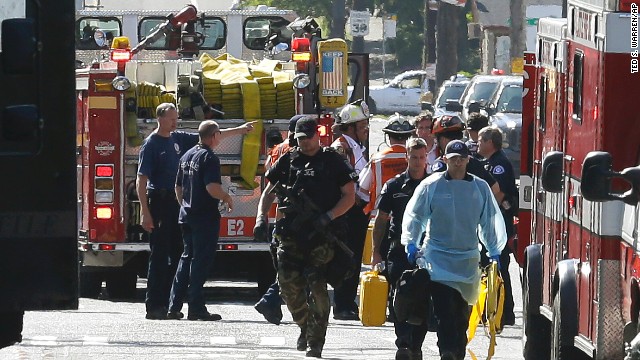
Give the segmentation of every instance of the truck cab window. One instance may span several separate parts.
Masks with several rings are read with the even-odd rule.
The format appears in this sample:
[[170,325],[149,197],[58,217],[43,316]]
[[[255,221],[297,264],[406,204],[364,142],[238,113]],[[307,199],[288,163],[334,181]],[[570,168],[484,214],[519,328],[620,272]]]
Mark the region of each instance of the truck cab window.
[[273,46],[279,43],[290,44],[293,32],[285,27],[291,22],[281,17],[249,17],[244,24],[244,34],[243,38],[245,46],[252,50],[264,50],[267,43],[271,41]]
[[76,48],[79,50],[91,50],[108,49],[114,37],[121,36],[122,28],[120,20],[114,17],[106,18],[85,17],[76,21],[76,29],[75,33],[76,41]]
[[[195,25],[195,32],[204,35],[204,41],[200,47],[201,49],[210,50],[217,50],[223,48],[226,43],[226,25],[222,18],[214,17],[205,17],[204,24],[204,28],[201,21],[197,21]],[[138,41],[141,41],[167,21],[165,17],[144,17],[138,25]],[[169,50],[173,47],[169,45],[169,41],[165,35],[146,48],[150,50]]]

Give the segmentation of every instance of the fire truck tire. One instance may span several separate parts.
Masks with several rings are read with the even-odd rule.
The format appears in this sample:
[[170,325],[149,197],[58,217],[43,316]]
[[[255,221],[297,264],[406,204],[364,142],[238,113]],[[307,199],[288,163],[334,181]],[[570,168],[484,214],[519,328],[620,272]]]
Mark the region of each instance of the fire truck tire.
[[106,278],[106,288],[110,299],[136,299],[137,281],[137,275],[135,271],[129,270],[123,270],[109,273]]
[[529,300],[530,295],[528,286],[529,284],[525,273],[523,284],[523,355],[525,360],[548,360],[550,354],[545,350],[550,348],[551,342],[551,338],[550,325],[546,318],[538,312],[533,310]]
[[552,337],[551,358],[557,360],[575,360],[583,358],[583,353],[573,346],[573,339],[577,333],[577,317],[576,310],[577,304],[562,304],[563,300],[559,290],[554,297],[553,308]]
[[97,298],[100,296],[102,287],[102,277],[100,273],[96,272],[80,271],[79,280],[79,289],[80,297],[89,298]]

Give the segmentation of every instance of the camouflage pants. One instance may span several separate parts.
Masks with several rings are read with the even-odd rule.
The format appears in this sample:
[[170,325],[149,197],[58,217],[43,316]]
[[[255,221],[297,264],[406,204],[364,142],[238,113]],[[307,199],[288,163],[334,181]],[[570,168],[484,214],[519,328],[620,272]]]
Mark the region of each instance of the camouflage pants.
[[277,252],[278,264],[278,280],[280,284],[281,296],[285,301],[294,321],[301,329],[302,333],[306,333],[307,342],[308,346],[320,346],[324,345],[330,310],[330,301],[327,289],[327,282],[325,276],[325,264],[332,259],[334,252],[330,245],[324,244],[314,248],[306,253],[293,241],[284,238],[280,240],[280,244]]

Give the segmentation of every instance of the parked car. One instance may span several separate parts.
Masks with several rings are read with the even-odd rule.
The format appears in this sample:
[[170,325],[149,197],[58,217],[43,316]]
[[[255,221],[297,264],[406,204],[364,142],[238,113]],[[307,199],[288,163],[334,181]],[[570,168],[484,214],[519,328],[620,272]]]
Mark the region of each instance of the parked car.
[[515,177],[518,177],[520,173],[520,159],[522,127],[522,108],[523,80],[523,76],[501,76],[501,81],[491,100],[486,105],[484,109],[489,116],[490,125],[500,128],[503,133],[503,149],[514,168]]
[[[470,112],[478,111],[482,108],[485,108],[494,96],[502,80],[506,76],[492,75],[476,75],[471,80],[461,97],[460,105],[462,105],[461,116],[462,120],[466,122],[467,119]],[[471,111],[468,109],[471,104]]]
[[450,115],[455,114],[455,112],[447,111],[446,106],[447,102],[460,102],[461,97],[470,82],[468,78],[464,77],[456,77],[451,80],[444,81],[440,88],[436,99],[434,103],[434,116],[436,117],[444,115]]
[[[375,114],[382,113],[390,113],[397,112],[403,115],[416,115],[420,113],[421,109],[421,97],[423,93],[428,91],[426,77],[426,72],[421,70],[413,70],[404,72],[398,75],[387,84],[369,87],[369,100],[368,104],[371,113]],[[349,87],[349,98],[351,94],[352,87]]]

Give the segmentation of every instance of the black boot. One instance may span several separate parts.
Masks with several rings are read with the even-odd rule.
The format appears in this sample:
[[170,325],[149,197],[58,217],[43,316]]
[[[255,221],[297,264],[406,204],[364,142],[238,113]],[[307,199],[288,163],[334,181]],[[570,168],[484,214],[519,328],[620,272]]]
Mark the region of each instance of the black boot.
[[297,340],[297,350],[300,351],[304,351],[307,349],[306,330],[303,330],[299,336],[299,337]]

